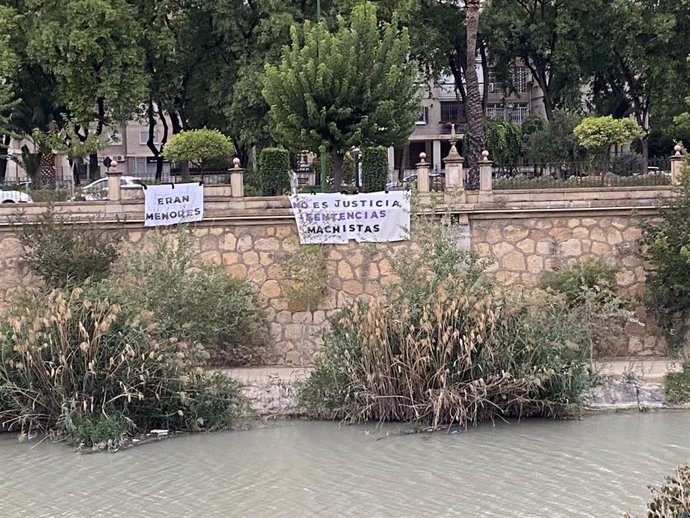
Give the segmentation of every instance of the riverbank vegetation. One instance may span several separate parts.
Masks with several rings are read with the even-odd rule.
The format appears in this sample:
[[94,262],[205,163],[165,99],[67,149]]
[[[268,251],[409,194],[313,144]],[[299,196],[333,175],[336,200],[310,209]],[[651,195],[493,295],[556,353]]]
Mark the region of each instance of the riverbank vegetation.
[[[121,243],[121,234],[98,231],[98,236],[88,236],[92,229],[87,225],[76,226],[55,218],[26,229],[21,241],[30,245],[25,259],[30,269],[44,280],[43,288],[18,293],[0,320],[0,430],[18,431],[23,437],[43,432],[67,439],[81,446],[117,448],[129,437],[156,429],[175,431],[215,430],[230,427],[240,414],[243,403],[238,384],[227,376],[204,370],[209,363],[241,362],[253,359],[268,340],[268,327],[258,294],[246,281],[234,279],[218,268],[192,260],[195,250],[188,229],[164,235],[151,233],[146,245],[119,255],[123,247],[108,248]],[[60,258],[59,276],[50,268],[51,258]],[[58,230],[52,239],[41,229],[48,224]],[[39,229],[47,239],[28,240]],[[91,262],[83,260],[90,254],[103,259]],[[102,248],[101,252],[89,248],[96,245]]]
[[[673,475],[665,477],[665,484],[658,488],[650,487],[653,496],[652,500],[648,503],[646,517],[649,518],[684,518],[690,515],[690,466],[679,466],[676,470]],[[626,518],[632,518],[630,515],[626,514]]]
[[600,336],[590,328],[598,324],[582,311],[592,311],[595,303],[602,319],[620,317],[599,295],[601,287],[577,286],[592,305],[573,304],[567,294],[548,289],[502,289],[485,274],[486,263],[469,253],[457,250],[458,235],[455,227],[418,219],[414,235],[420,246],[420,255],[394,254],[389,258],[398,281],[390,285],[385,301],[354,302],[333,317],[324,336],[325,352],[301,391],[301,401],[312,414],[350,421],[413,421],[436,427],[453,424],[464,426],[499,417],[543,416],[558,417],[570,414],[578,409],[591,382],[590,362],[592,344]]

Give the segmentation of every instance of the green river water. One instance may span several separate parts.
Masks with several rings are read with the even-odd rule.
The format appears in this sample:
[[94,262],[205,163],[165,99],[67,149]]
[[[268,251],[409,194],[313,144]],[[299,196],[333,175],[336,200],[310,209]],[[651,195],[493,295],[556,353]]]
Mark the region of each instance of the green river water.
[[146,445],[115,454],[77,455],[65,444],[20,443],[11,434],[0,434],[0,517],[318,517],[422,517],[445,516],[474,517],[620,517],[627,511],[642,516],[648,496],[647,484],[659,484],[677,465],[690,463],[690,412],[670,412],[590,416],[580,421],[557,421],[531,420],[482,426],[461,433],[401,434],[402,426],[340,426],[336,423],[294,421],[280,422],[247,431],[188,436]]

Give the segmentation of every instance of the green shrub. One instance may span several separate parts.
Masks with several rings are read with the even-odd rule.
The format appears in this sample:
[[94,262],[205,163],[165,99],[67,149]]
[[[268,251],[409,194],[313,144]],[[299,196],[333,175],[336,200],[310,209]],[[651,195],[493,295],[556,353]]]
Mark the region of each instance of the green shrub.
[[294,310],[301,311],[312,311],[316,310],[326,291],[326,283],[328,276],[323,247],[319,245],[301,245],[282,265],[283,274],[286,281],[284,293]]
[[610,164],[612,173],[618,176],[627,177],[646,173],[647,165],[643,155],[634,153],[628,153],[613,157]]
[[63,202],[68,201],[70,194],[69,192],[62,190],[40,189],[32,190],[27,193],[32,197],[33,202],[40,203],[48,203]]
[[570,264],[567,268],[552,272],[544,272],[541,279],[541,288],[564,295],[571,315],[579,320],[581,327],[585,330],[592,364],[595,356],[614,356],[627,353],[627,347],[624,352],[618,349],[620,342],[619,337],[622,333],[625,322],[631,316],[627,302],[620,297],[617,292],[616,274],[619,270],[598,259],[591,258]]
[[388,156],[387,149],[381,145],[376,147],[367,147],[362,149],[361,163],[362,171],[362,188],[364,192],[375,192],[385,190],[388,176]]
[[674,404],[681,404],[690,403],[690,362],[684,362],[682,372],[670,372],[665,375],[665,393],[667,402]]
[[157,324],[147,315],[76,288],[71,291],[56,290],[47,295],[39,294],[27,307],[14,309],[0,325],[0,398],[4,403],[0,410],[0,421],[7,428],[25,433],[48,432],[63,434],[86,446],[105,441],[117,446],[129,428],[142,432],[158,428],[189,431],[210,430],[227,427],[236,415],[240,401],[238,387],[232,380],[217,374],[208,378],[199,366],[209,355],[200,347],[173,338],[158,338]]
[[470,254],[457,251],[457,230],[450,226],[434,227],[420,221],[415,233],[422,252],[414,257],[406,250],[389,258],[399,281],[391,285],[385,301],[356,302],[346,307],[332,318],[324,336],[325,354],[315,367],[300,393],[301,402],[315,414],[353,421],[366,420],[418,421],[435,427],[455,423],[465,426],[496,417],[537,415],[560,416],[578,406],[590,383],[586,331],[571,311],[564,296],[540,292],[525,294],[498,290],[483,273],[484,264]]
[[221,365],[244,365],[261,363],[268,344],[268,324],[262,302],[256,290],[248,281],[232,277],[219,266],[198,262],[198,252],[187,229],[168,234],[151,233],[152,244],[148,249],[134,251],[123,258],[123,271],[117,278],[103,284],[102,289],[107,289],[107,295],[127,306],[150,312],[163,336],[173,336],[190,343],[201,343],[211,353],[211,363]]
[[679,353],[686,344],[686,336],[689,330],[688,321],[690,317],[690,175],[686,172],[682,176],[680,185],[677,190],[678,196],[666,207],[660,207],[660,221],[642,221],[641,225],[643,233],[641,242],[645,247],[644,257],[647,264],[645,302],[648,309],[657,319],[666,336],[671,353]]
[[260,168],[262,180],[262,184],[265,195],[272,196],[286,194],[290,189],[290,160],[288,151],[280,148],[266,148],[261,151],[260,160]]
[[85,223],[70,223],[65,216],[57,214],[52,207],[39,215],[35,222],[21,221],[22,225],[19,239],[23,248],[23,259],[30,271],[42,279],[48,288],[61,288],[80,285],[87,279],[97,281],[106,277],[109,273],[112,265],[119,255],[120,245],[123,235],[121,231],[107,229],[100,227],[93,221]]
[[[690,517],[690,466],[680,466],[673,475],[665,477],[666,483],[659,488],[650,487],[653,497],[652,501],[648,503],[646,517],[649,518],[686,518]],[[627,518],[631,518],[630,515],[625,514]]]
[[597,291],[602,302],[612,299],[617,297],[616,280],[617,268],[609,265],[600,259],[596,258],[590,258],[570,264],[567,268],[552,272],[548,271],[543,273],[540,286],[544,289],[550,289],[556,292],[564,294],[571,307],[579,306],[584,302],[587,290],[593,290]]

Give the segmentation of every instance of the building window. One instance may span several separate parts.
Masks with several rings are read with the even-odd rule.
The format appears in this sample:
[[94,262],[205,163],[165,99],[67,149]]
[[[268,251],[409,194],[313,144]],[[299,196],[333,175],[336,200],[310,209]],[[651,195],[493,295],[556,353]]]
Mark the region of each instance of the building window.
[[123,143],[120,132],[116,129],[114,129],[108,133],[107,137],[107,141],[109,146],[118,146],[123,144]]
[[427,107],[421,107],[419,117],[416,122],[417,125],[424,125],[428,124],[429,116],[429,108]]
[[520,103],[513,106],[512,110],[510,112],[510,122],[514,124],[522,125],[527,118],[528,118],[530,113],[528,104],[524,103]]
[[451,101],[447,102],[441,102],[441,123],[459,123],[463,114],[463,106],[461,102],[455,101]]
[[511,72],[511,81],[515,89],[518,94],[527,93],[528,69],[524,66],[519,66],[514,68]]
[[[139,141],[140,145],[146,145],[148,142],[149,135],[149,131],[147,130],[145,131],[140,131],[139,134]],[[158,130],[154,130],[154,142],[152,142],[156,145],[160,144],[160,139]]]

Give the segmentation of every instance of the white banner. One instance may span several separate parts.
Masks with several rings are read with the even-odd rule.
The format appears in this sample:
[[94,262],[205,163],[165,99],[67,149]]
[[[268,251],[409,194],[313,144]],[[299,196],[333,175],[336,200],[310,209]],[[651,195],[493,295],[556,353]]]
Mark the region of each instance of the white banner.
[[162,226],[201,221],[203,217],[203,186],[198,183],[185,183],[181,184],[149,185],[145,191],[145,226]]
[[352,238],[358,242],[387,242],[407,240],[409,235],[410,219],[410,194],[406,191],[395,191],[389,193],[381,192],[350,195],[336,194],[300,194],[290,196],[290,201],[297,225],[301,244],[332,243],[345,243]]

